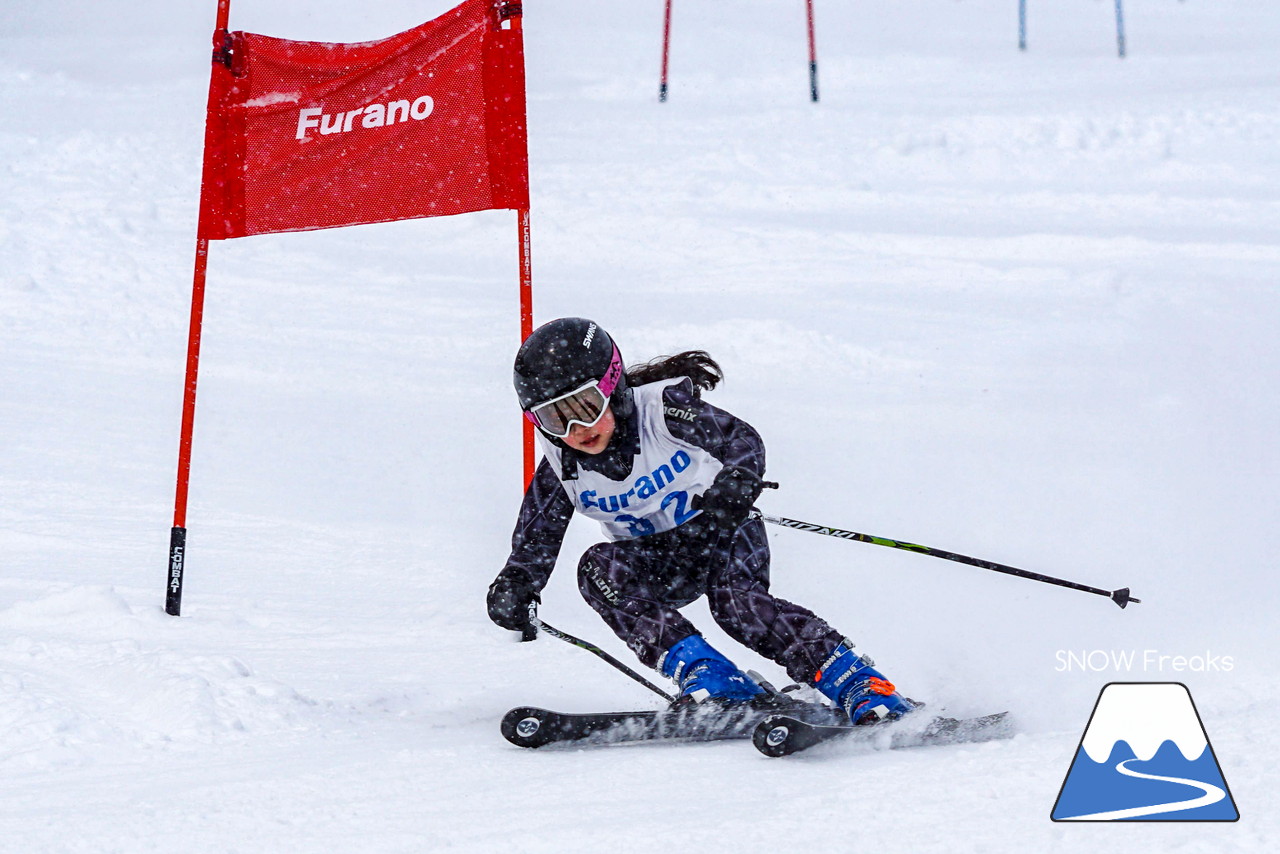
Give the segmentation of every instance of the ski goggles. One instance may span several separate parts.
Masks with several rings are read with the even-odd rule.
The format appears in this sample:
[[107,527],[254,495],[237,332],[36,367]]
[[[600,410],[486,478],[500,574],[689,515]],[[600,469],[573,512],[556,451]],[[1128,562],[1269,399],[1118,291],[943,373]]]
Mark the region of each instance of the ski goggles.
[[535,405],[525,411],[525,417],[544,432],[556,438],[567,438],[574,423],[590,428],[595,425],[602,417],[608,405],[609,400],[623,373],[620,353],[615,344],[609,368],[601,379],[591,381],[568,393]]

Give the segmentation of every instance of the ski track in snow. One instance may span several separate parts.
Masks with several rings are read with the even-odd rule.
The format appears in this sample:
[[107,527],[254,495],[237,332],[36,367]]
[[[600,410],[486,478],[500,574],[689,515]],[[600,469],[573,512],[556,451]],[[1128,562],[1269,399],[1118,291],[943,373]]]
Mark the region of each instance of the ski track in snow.
[[[756,425],[770,449],[768,512],[935,546],[1106,587],[1130,586],[1144,602],[1123,612],[1095,598],[913,555],[773,530],[775,591],[811,607],[854,638],[905,691],[960,716],[1012,709],[1023,731],[1009,742],[894,752],[848,746],[772,761],[742,743],[534,752],[508,746],[496,730],[504,711],[526,703],[567,711],[652,708],[653,698],[584,652],[553,641],[514,645],[484,617],[484,591],[504,559],[519,499],[518,421],[508,380],[517,330],[515,221],[509,212],[246,239],[212,247],[196,425],[184,617],[162,614],[213,9],[143,0],[124,9],[67,0],[8,9],[0,26],[0,596],[0,852],[653,851],[842,848],[876,839],[906,851],[1272,851],[1280,847],[1280,694],[1269,626],[1280,602],[1275,579],[1280,295],[1280,11],[1248,0],[1127,1],[1128,59],[1115,59],[1113,4],[1092,0],[1030,5],[1030,50],[1016,51],[1016,12],[1007,0],[914,0],[842,10],[817,2],[821,105],[808,104],[801,5],[743,0],[728,17],[715,4],[676,3],[670,102],[656,104],[661,4],[526,3],[535,316],[590,315],[612,331],[630,361],[702,346],[727,370],[712,399]],[[1235,824],[1063,825],[1048,818],[1098,691],[1107,680],[1145,680],[1187,683],[1243,817]],[[357,41],[390,35],[447,9],[447,0],[393,0],[373,6],[235,0],[232,27],[298,39]],[[598,532],[575,521],[542,605],[549,622],[633,661],[577,594],[573,566]],[[1232,671],[1059,672],[1062,649],[1233,655]],[[737,648],[697,602],[686,611],[718,647],[781,685],[779,668]]]

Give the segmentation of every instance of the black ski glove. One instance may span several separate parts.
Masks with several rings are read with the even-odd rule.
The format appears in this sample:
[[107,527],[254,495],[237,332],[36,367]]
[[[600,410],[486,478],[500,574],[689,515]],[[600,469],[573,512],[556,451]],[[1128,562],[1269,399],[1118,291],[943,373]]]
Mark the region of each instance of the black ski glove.
[[735,465],[726,465],[717,475],[711,486],[695,500],[694,507],[701,509],[710,526],[722,530],[735,529],[746,520],[752,507],[765,487],[776,488],[777,484],[765,481],[751,469]]
[[499,574],[489,589],[487,601],[488,615],[493,622],[504,629],[522,632],[527,638],[535,634],[529,618],[536,615],[536,607],[540,600],[539,590],[519,575],[504,572]]

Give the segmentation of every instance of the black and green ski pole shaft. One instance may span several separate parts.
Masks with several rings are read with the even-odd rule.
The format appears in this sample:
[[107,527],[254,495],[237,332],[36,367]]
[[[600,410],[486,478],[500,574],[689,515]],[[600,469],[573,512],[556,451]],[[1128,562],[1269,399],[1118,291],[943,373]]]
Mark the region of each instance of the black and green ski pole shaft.
[[769,515],[753,510],[753,515],[764,522],[794,529],[808,531],[838,538],[889,547],[927,555],[1032,580],[1064,587],[1107,597],[1123,609],[1130,603],[1141,603],[1140,599],[1131,596],[1128,586],[1110,591],[1005,565],[991,561],[971,557],[926,546]]
[[521,640],[528,641],[535,639],[539,631],[592,653],[607,662],[615,668],[660,696],[669,703],[674,703],[676,699],[658,687],[602,649],[595,645],[550,626],[535,615],[530,614],[530,627],[525,630]]

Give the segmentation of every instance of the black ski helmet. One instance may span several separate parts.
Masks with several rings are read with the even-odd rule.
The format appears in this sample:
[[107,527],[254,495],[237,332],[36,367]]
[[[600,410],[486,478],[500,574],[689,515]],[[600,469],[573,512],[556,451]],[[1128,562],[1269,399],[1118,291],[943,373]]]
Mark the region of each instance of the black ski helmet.
[[616,414],[625,417],[629,414],[631,398],[624,371],[619,371],[615,364],[621,366],[621,355],[609,334],[594,321],[575,317],[553,320],[534,330],[521,346],[516,356],[514,367],[514,384],[522,411],[573,391],[592,381],[601,381],[612,370],[619,374],[609,399]]

